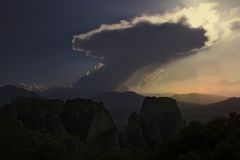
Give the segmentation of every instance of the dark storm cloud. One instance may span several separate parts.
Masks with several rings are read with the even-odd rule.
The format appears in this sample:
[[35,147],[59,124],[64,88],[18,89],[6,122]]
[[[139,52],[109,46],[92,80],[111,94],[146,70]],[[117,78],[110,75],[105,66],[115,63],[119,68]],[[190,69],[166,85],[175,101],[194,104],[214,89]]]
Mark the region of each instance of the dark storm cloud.
[[[102,68],[93,72],[87,76],[84,77],[74,84],[74,88],[79,90],[79,92],[88,93],[111,91],[115,89],[136,71],[145,67],[158,67],[172,60],[186,56],[192,51],[203,47],[208,38],[205,35],[205,30],[198,28],[192,28],[189,26],[180,22],[176,23],[170,23],[154,24],[142,21],[129,27],[114,29],[103,29],[91,34],[84,34],[79,36],[75,36],[73,42],[73,48],[81,51],[85,51],[88,55],[96,57],[104,57],[104,62],[105,66]],[[181,53],[189,53],[187,54],[179,54]]]
[[102,23],[113,23],[122,19],[142,14],[146,12],[163,12],[163,10],[171,8],[178,4],[176,0],[89,0],[2,0],[0,7],[0,56],[0,73],[1,77],[0,81],[0,85],[12,83],[41,83],[49,87],[61,85],[65,85],[74,81],[80,77],[92,66],[96,63],[94,59],[81,55],[74,54],[71,48],[72,35],[88,31]]

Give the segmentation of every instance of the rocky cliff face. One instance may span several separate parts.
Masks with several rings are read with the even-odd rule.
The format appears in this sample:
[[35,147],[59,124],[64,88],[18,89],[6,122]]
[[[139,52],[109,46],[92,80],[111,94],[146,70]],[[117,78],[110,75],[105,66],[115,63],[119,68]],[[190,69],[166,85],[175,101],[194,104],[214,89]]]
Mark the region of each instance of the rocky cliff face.
[[162,139],[167,137],[171,137],[177,134],[179,131],[182,124],[182,119],[180,111],[175,100],[168,98],[162,97],[158,98],[152,97],[154,98],[148,97],[144,100],[139,116],[135,113],[130,116],[128,126],[127,125],[126,131],[129,141],[130,142],[132,146],[140,146],[145,143],[142,142],[151,143],[156,143],[161,142]]
[[103,108],[104,108],[103,105],[94,102],[90,100],[82,99],[73,99],[71,100],[67,100],[64,106],[61,114],[61,118],[64,125],[69,133],[80,136],[81,138],[86,139],[87,135],[87,133],[91,125],[94,118],[99,111]]
[[141,147],[145,145],[146,144],[145,139],[143,135],[143,133],[140,121],[140,117],[138,113],[132,113],[129,118],[128,124],[126,128],[126,136],[129,143],[133,147]]
[[[61,136],[70,135],[79,137],[82,140],[88,145],[98,145],[119,147],[119,135],[111,116],[102,103],[97,103],[91,100],[85,99],[72,99],[65,102],[58,100],[50,100],[35,98],[15,98],[12,103],[4,106],[0,108],[0,124],[5,121],[16,122],[21,123],[24,128],[30,130],[38,130],[38,131],[56,136]],[[159,142],[164,138],[173,136],[177,134],[181,126],[182,120],[176,101],[170,98],[154,98],[146,97],[143,103],[140,114],[136,113],[131,114],[129,118],[128,124],[125,129],[120,135],[121,142],[121,146],[141,147],[148,144]]]
[[162,138],[173,136],[177,134],[181,126],[182,120],[180,111],[177,105],[177,104],[176,100],[169,98],[164,97],[156,98],[152,97],[154,98],[147,97],[144,101],[141,109],[140,116],[140,122],[142,126],[144,137],[149,141],[157,141]]
[[102,144],[105,143],[105,145],[109,145],[114,144],[114,146],[119,146],[118,135],[118,134],[112,119],[111,116],[106,109],[102,108],[101,111],[98,112],[94,118],[88,131],[87,138],[87,144],[92,145]]
[[111,116],[104,107],[102,103],[97,103],[91,100],[79,99],[68,100],[65,104],[63,101],[55,100],[50,100],[35,98],[15,98],[11,104],[3,106],[0,110],[0,123],[6,120],[12,120],[21,122],[26,129],[37,130],[41,132],[46,133],[57,136],[72,135],[77,136],[81,138],[86,141],[89,145],[96,144],[108,144],[114,146],[118,146],[118,135],[114,124],[112,120]]
[[[12,117],[14,119],[20,120],[26,128],[31,129],[37,130],[55,135],[64,135],[65,131],[65,129],[60,119],[59,115],[62,111],[62,106],[63,108],[64,103],[63,101],[55,100],[48,100],[36,98],[23,98],[17,97],[19,98],[14,98],[12,103],[3,107],[1,114]],[[8,114],[5,113],[8,112]]]
[[110,114],[108,112],[105,108],[102,103],[97,103],[91,100],[81,99],[75,99],[73,100],[69,100],[65,103],[61,116],[62,121],[69,133],[76,134],[87,141],[87,144],[91,145],[102,144],[106,144],[111,145],[118,146],[118,136],[117,131]]

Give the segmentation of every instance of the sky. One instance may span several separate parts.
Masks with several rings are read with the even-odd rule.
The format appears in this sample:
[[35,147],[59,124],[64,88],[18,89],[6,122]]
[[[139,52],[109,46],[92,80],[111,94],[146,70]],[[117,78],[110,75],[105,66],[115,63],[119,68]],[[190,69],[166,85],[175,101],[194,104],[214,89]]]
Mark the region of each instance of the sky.
[[[4,0],[1,4],[0,12],[1,19],[0,26],[1,24],[0,39],[1,43],[0,48],[1,59],[0,60],[0,72],[1,74],[0,85],[22,83],[31,84],[35,83],[44,85],[49,87],[54,86],[68,85],[75,81],[85,74],[86,72],[94,67],[96,60],[80,54],[76,54],[72,49],[72,39],[73,35],[86,32],[97,27],[103,23],[111,23],[120,21],[122,19],[133,17],[151,9],[151,5],[144,1],[137,3],[138,1],[134,0],[130,2],[126,0],[122,1],[102,0],[100,6],[98,1],[90,0],[25,0],[21,1],[15,0]],[[148,7],[145,8],[146,3]]]
[[239,54],[240,46],[238,42],[240,30],[240,0],[234,0],[116,0],[50,0],[25,0],[21,1],[13,0],[3,1],[0,9],[1,25],[0,36],[0,75],[0,85],[17,84],[30,88],[50,88],[51,93],[60,92],[76,95],[98,93],[116,90],[130,90],[142,93],[183,93],[196,92],[232,96],[240,96],[240,81]]

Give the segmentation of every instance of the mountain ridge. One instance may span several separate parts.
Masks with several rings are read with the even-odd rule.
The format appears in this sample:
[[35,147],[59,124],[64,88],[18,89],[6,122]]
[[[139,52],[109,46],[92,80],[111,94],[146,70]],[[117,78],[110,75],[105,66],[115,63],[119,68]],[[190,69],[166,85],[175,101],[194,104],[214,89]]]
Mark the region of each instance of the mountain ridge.
[[22,88],[12,85],[6,85],[1,87],[0,88],[0,105],[3,105],[11,102],[11,98],[16,97],[31,97],[42,98],[42,96],[34,92],[26,90],[27,89]]

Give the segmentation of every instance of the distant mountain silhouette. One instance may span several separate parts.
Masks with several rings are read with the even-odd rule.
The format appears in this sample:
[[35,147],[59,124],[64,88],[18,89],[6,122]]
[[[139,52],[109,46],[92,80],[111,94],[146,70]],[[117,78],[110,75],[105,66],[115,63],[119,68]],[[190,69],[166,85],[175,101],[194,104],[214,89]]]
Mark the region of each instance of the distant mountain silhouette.
[[[209,95],[205,94],[191,93],[189,94],[180,94],[172,96],[171,98],[176,99],[179,107],[182,113],[184,119],[189,122],[189,121],[198,120],[205,122],[218,115],[224,116],[231,112],[240,112],[240,98],[235,98],[223,99],[226,97],[220,96]],[[107,92],[95,97],[91,98],[98,102],[102,101],[107,109],[111,114],[114,121],[118,126],[123,126],[127,124],[129,115],[134,112],[138,112],[139,111],[145,96],[138,94],[134,92]],[[10,103],[12,97],[32,97],[41,98],[41,96],[34,92],[21,88],[11,85],[0,87],[0,106],[7,103]],[[51,96],[46,98],[52,98]]]
[[218,115],[227,116],[228,113],[235,112],[240,112],[240,98],[235,97],[231,97],[233,98],[230,98],[226,100],[219,102],[208,105],[205,107],[209,109],[211,115]]
[[223,101],[218,102],[206,105],[201,105],[192,103],[180,102],[179,101],[179,106],[182,112],[184,119],[187,121],[199,120],[203,122],[206,122],[211,119],[218,116],[226,116],[230,113],[235,112],[240,113],[240,98],[232,97],[233,98],[229,98]]
[[33,97],[40,98],[41,96],[34,92],[26,90],[26,89],[15,87],[17,86],[9,85],[5,85],[7,86],[0,87],[0,106],[4,104],[6,104],[11,102],[11,98],[14,97],[19,97],[17,96],[24,97]]
[[215,95],[204,94],[198,93],[191,93],[187,94],[176,94],[170,98],[173,98],[180,102],[185,102],[199,104],[203,104],[203,105],[219,102],[224,100],[228,98],[227,97]]
[[195,120],[206,121],[207,118],[207,121],[209,116],[206,116],[206,112],[208,112],[202,109],[206,107],[205,105],[195,104],[197,103],[182,102],[178,102],[178,105],[180,109],[184,120],[188,122],[195,121]]
[[[190,94],[178,95],[174,95],[175,98],[171,97],[171,98],[176,99],[184,119],[188,122],[196,120],[201,120],[199,121],[205,122],[219,115],[224,116],[232,112],[240,112],[240,98],[231,98],[224,100],[222,100],[226,97],[220,96],[209,95],[205,94],[191,93]],[[97,101],[102,101],[111,114],[113,119],[118,126],[125,125],[127,124],[128,116],[134,112],[138,112],[143,101],[145,97],[134,92],[107,92],[93,99]]]
[[240,106],[240,98],[238,97],[233,97],[226,99],[226,100],[211,104],[210,105],[212,108],[217,107],[219,109],[225,109],[226,105],[228,108],[229,109],[237,109],[235,108]]

